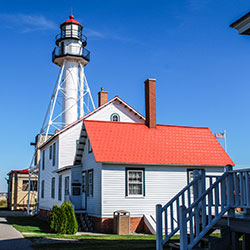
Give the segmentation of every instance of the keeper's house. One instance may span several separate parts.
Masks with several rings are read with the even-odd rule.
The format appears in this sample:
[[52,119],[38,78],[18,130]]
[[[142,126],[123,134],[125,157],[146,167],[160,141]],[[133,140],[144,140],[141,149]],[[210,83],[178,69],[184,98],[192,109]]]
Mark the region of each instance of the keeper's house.
[[41,147],[42,155],[40,166],[40,199],[39,206],[41,214],[48,213],[54,204],[60,204],[65,200],[70,200],[76,212],[83,211],[91,218],[95,231],[104,232],[113,232],[113,212],[119,210],[126,210],[130,212],[131,219],[130,232],[155,232],[154,220],[156,203],[164,204],[183,188],[192,177],[190,173],[194,169],[206,169],[207,174],[216,175],[222,175],[225,165],[235,165],[208,128],[164,125],[156,125],[156,118],[155,79],[147,79],[145,83],[145,99],[146,119],[118,97],[107,102],[107,92],[99,91],[99,107],[75,123],[67,127],[53,136]]

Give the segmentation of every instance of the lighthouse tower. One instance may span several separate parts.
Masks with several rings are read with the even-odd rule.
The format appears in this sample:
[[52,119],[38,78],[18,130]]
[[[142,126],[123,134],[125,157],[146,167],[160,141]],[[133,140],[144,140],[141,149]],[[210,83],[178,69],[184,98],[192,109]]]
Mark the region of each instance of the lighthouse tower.
[[45,141],[48,134],[53,134],[56,130],[61,129],[75,121],[89,112],[95,107],[84,71],[84,68],[90,60],[90,52],[85,48],[87,44],[87,38],[83,34],[83,27],[79,22],[75,20],[73,15],[70,15],[70,19],[64,22],[60,26],[60,32],[56,37],[56,46],[52,53],[52,62],[60,67],[60,71],[57,80],[50,102],[43,125],[42,124],[41,134],[45,134]]

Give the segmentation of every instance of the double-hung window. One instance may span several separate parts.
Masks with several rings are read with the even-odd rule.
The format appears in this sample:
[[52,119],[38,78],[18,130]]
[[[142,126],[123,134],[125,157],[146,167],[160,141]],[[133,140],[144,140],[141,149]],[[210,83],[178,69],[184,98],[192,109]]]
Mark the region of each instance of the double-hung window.
[[28,191],[28,189],[29,181],[27,180],[23,180],[22,185],[22,191]]
[[45,150],[43,150],[42,153],[42,170],[46,169],[45,168]]
[[88,173],[88,195],[89,197],[93,197],[93,170],[89,170]]
[[56,158],[56,143],[54,143],[53,146],[52,150],[53,148],[52,152],[53,150],[52,164],[54,166],[55,166]]
[[52,157],[52,145],[50,145],[49,150],[49,158],[51,161]]
[[55,177],[53,177],[51,183],[51,198],[55,198]]
[[145,196],[145,170],[143,169],[126,169],[126,196],[136,197],[140,197]]
[[65,178],[65,195],[69,195],[69,176],[68,176],[66,177]]
[[90,142],[88,138],[88,153],[91,153],[92,151],[91,143]]
[[59,175],[58,188],[58,200],[60,200],[61,202],[62,198],[62,175]]
[[44,198],[44,190],[45,182],[43,179],[41,185],[42,186],[41,189],[41,198]]

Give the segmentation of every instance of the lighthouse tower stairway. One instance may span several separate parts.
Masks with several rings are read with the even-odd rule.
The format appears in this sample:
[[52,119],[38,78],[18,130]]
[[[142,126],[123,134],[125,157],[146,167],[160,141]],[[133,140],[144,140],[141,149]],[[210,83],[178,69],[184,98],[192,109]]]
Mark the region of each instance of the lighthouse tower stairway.
[[[180,241],[176,243],[169,243],[170,249],[179,249],[183,250],[196,249],[208,249],[212,250],[219,249],[230,249],[234,250],[243,249],[250,249],[250,230],[249,226],[250,222],[250,181],[249,179],[250,169],[240,170],[232,170],[232,166],[227,166],[227,171],[221,176],[206,176],[205,170],[193,170],[194,180],[185,187],[164,206],[160,205],[156,205],[156,250],[162,250],[164,246],[178,231],[180,235]],[[239,238],[243,236],[242,245],[240,249]],[[210,236],[214,233],[220,233],[220,237]],[[239,209],[244,212],[235,212]]]

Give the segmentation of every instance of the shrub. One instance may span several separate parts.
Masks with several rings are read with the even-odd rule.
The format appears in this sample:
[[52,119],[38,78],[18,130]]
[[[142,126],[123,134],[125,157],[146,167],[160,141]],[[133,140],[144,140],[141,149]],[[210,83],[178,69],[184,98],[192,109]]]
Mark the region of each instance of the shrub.
[[57,233],[61,232],[62,224],[61,216],[61,212],[62,212],[60,207],[58,205],[54,205],[51,212],[50,217],[50,227],[52,231]]
[[56,233],[67,234],[74,234],[78,231],[78,227],[76,219],[73,208],[72,207],[70,202],[62,202],[64,203],[60,207],[56,205],[53,206],[50,217],[50,227],[52,231]]
[[70,202],[65,203],[65,201],[62,205],[62,209],[64,210],[63,214],[65,215],[65,223],[66,233],[69,234],[74,234],[78,231],[78,227],[74,211],[72,207]]

